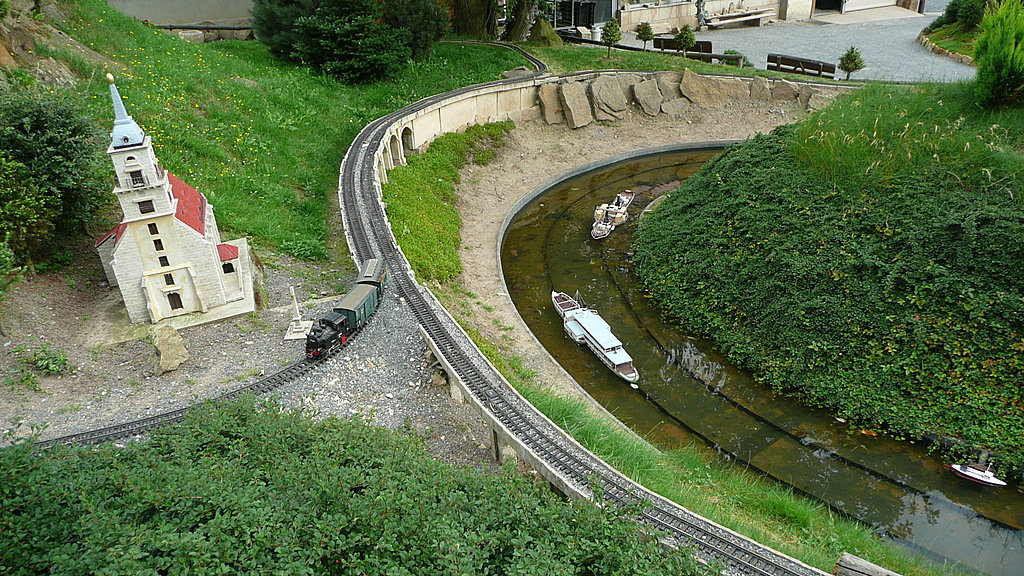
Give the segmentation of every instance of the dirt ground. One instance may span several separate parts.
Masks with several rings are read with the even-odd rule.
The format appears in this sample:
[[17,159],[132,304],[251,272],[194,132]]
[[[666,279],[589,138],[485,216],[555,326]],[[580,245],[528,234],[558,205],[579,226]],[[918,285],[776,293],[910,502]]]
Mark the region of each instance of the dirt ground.
[[[130,325],[117,291],[106,286],[98,257],[84,246],[66,268],[40,275],[11,289],[0,311],[0,427],[28,434],[26,422],[49,422],[46,438],[142,417],[201,398],[278,369],[301,353],[301,344],[282,343],[281,334],[291,314],[288,286],[295,286],[299,303],[337,294],[350,270],[327,269],[264,251],[259,253],[267,279],[268,310],[181,332],[192,358],[179,369],[162,375],[154,372],[155,351],[148,338],[148,326]],[[685,118],[649,117],[635,111],[616,123],[599,123],[575,130],[538,121],[520,122],[494,160],[487,166],[469,166],[463,170],[459,206],[463,220],[462,287],[478,296],[477,328],[497,344],[511,338],[511,349],[537,371],[541,380],[571,392],[577,391],[571,380],[548,356],[522,324],[500,281],[497,266],[497,235],[503,219],[517,201],[545,181],[586,163],[630,151],[675,143],[740,139],[798,119],[804,112],[795,105],[748,102],[713,108],[692,107]],[[73,371],[57,376],[38,375],[36,384],[19,383],[27,359],[43,345],[66,356]]]

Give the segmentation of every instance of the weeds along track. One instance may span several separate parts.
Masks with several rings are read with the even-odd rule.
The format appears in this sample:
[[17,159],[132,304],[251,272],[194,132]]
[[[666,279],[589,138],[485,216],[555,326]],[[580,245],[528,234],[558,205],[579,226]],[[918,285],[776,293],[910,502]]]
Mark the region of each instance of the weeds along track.
[[[422,328],[458,379],[497,423],[549,470],[540,472],[550,479],[553,475],[580,494],[590,494],[608,503],[633,511],[637,518],[665,534],[666,541],[675,546],[692,548],[703,561],[724,564],[728,573],[758,576],[800,576],[823,575],[820,571],[704,519],[632,482],[583,448],[513,391],[448,315],[417,285],[408,263],[395,242],[380,198],[375,156],[392,125],[409,114],[481,87],[475,86],[427,98],[368,124],[357,136],[342,162],[339,193],[348,243],[357,261],[378,257],[387,263],[394,288],[410,308]],[[523,81],[519,78],[483,85],[490,86]],[[543,64],[530,57],[539,71],[545,70]]]

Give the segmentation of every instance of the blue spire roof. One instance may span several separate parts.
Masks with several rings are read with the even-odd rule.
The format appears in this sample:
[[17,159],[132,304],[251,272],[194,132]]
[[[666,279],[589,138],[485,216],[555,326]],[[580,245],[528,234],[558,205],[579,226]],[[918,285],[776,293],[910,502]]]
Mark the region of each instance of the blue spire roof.
[[114,82],[112,74],[107,74],[107,79],[110,85],[110,92],[115,114],[115,122],[111,132],[112,148],[118,148],[140,145],[144,142],[145,133],[127,112]]

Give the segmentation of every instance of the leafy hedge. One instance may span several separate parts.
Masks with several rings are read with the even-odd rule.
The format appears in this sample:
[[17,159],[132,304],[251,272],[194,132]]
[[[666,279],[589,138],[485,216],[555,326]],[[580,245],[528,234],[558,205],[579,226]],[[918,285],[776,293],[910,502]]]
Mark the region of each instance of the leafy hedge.
[[[811,146],[789,126],[733,147],[711,162],[642,222],[636,238],[636,269],[656,299],[687,328],[712,337],[731,358],[777,390],[794,393],[811,404],[826,407],[861,426],[886,428],[896,435],[922,436],[930,432],[952,435],[1000,453],[1018,467],[1024,467],[1024,253],[1024,213],[1020,180],[992,177],[999,172],[964,158],[935,155],[934,162],[893,159],[893,166],[885,170],[886,155],[902,138],[886,132],[884,119],[863,113],[831,129],[821,129],[816,158],[838,172],[827,174],[807,168],[814,162],[795,159],[794,149]],[[845,108],[828,112],[796,129],[807,132],[857,108],[857,99]],[[856,122],[873,122],[875,133],[868,128],[863,151],[859,149]],[[898,95],[886,100],[893,117],[900,115]],[[896,118],[905,137],[914,121]],[[988,155],[1008,162],[1004,151]],[[874,104],[860,102],[864,110],[875,110]]]
[[145,443],[56,452],[39,459],[25,443],[0,450],[0,562],[5,574],[226,574],[231,573],[403,575],[422,574],[698,574],[694,564],[682,555],[663,555],[656,540],[644,540],[638,525],[592,505],[566,503],[520,474],[495,475],[450,467],[431,459],[413,438],[355,421],[330,418],[315,422],[307,416],[249,398],[229,405],[208,404],[193,411],[183,424],[157,432]]

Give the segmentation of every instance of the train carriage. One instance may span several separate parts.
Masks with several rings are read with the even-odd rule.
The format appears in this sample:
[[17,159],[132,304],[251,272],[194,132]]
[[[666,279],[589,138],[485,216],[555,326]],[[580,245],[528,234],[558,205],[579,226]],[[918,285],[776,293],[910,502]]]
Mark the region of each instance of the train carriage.
[[374,313],[383,295],[386,283],[386,268],[381,260],[369,259],[361,265],[357,282],[345,297],[336,302],[331,311],[316,321],[307,335],[306,342],[306,354],[308,358],[318,358],[338,345],[345,344],[350,336],[365,324]]

